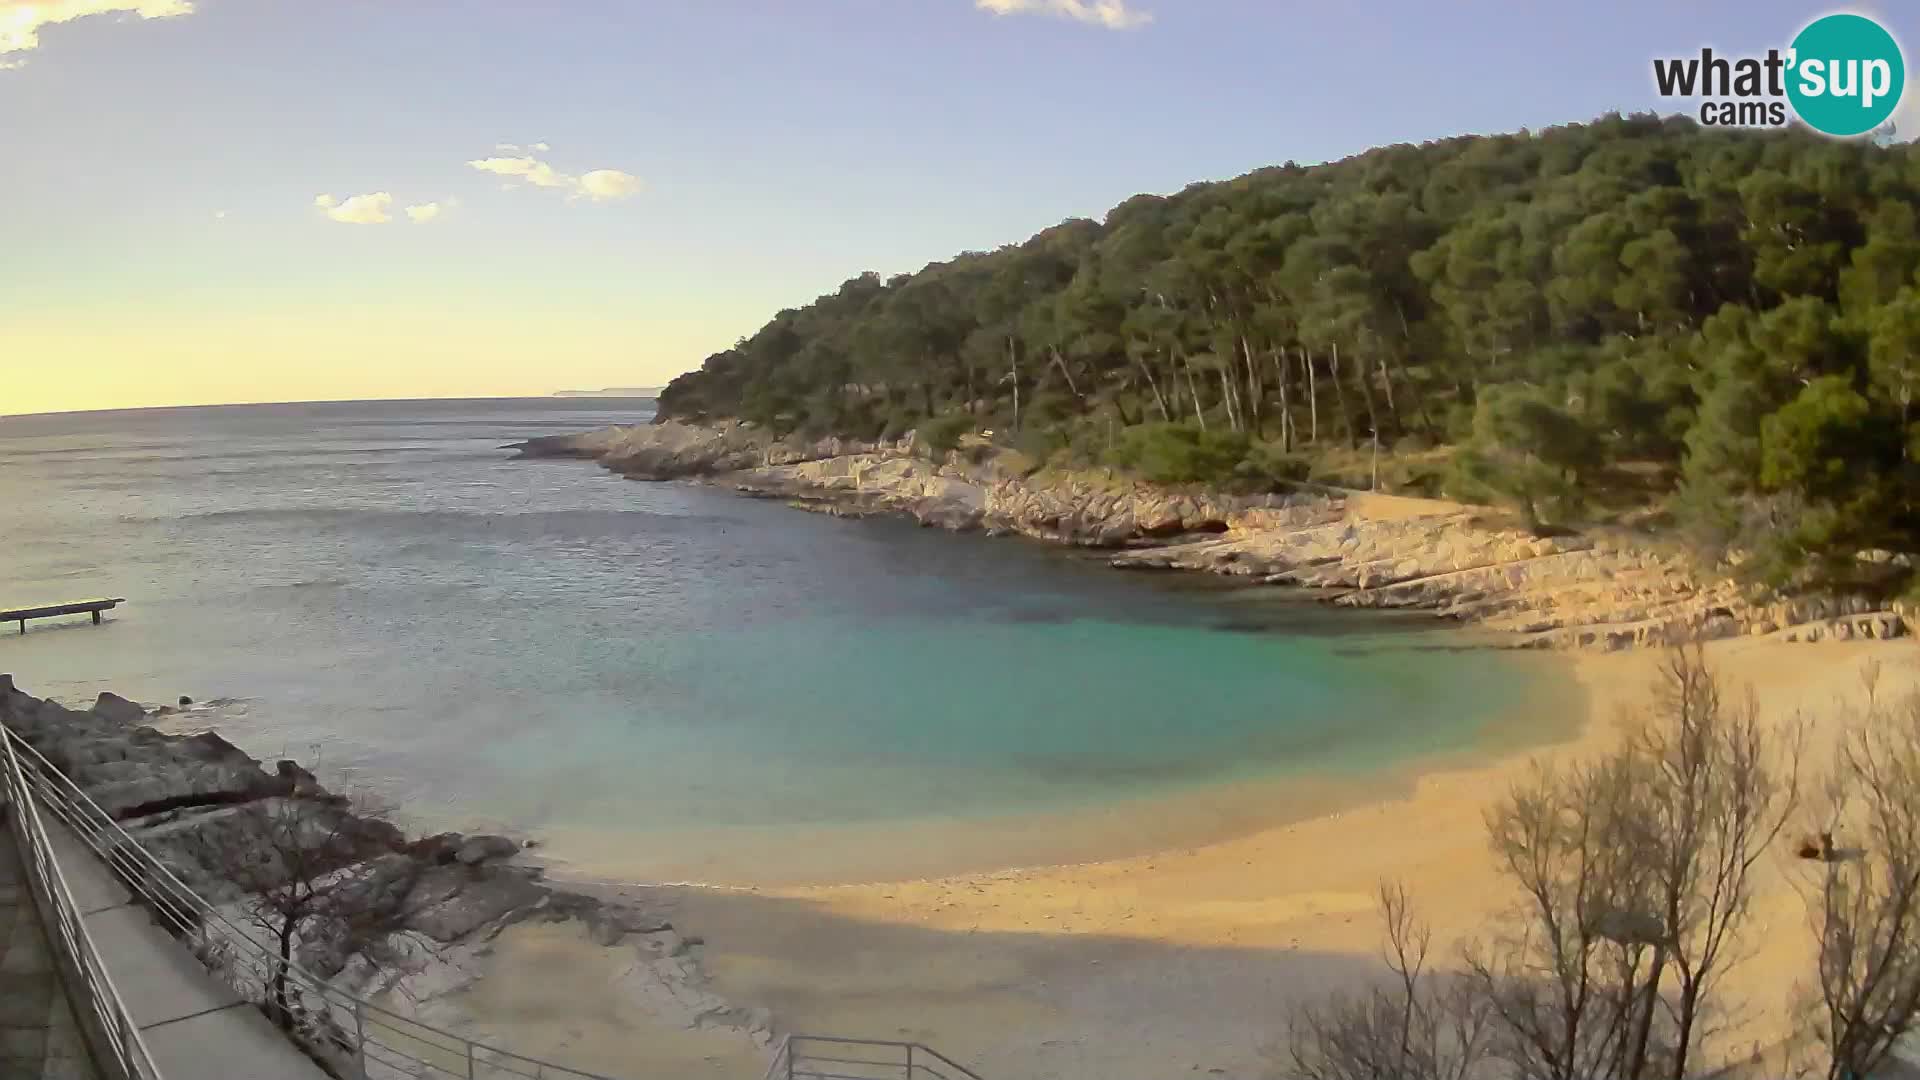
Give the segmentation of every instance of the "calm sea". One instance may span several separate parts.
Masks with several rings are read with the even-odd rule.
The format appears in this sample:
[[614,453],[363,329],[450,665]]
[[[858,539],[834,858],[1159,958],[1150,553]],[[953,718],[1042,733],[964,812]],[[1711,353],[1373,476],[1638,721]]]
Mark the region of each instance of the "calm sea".
[[949,535],[893,521],[842,521],[688,485],[625,482],[588,463],[511,461],[505,442],[649,418],[645,402],[491,400],[244,406],[0,418],[0,608],[113,594],[131,601],[99,628],[81,619],[0,636],[0,665],[26,690],[83,704],[104,688],[157,705],[188,694],[203,706],[170,722],[179,729],[213,726],[257,756],[316,760],[329,776],[395,800],[416,826],[499,826],[542,837],[554,859],[614,875],[723,883],[903,874],[1067,856],[1097,833],[1101,852],[1194,839],[1188,832],[1246,825],[1248,793],[1335,788],[1490,737],[1549,738],[1571,723],[1554,669],[1535,658],[1453,648],[1423,622],[1329,609],[1211,582],[1119,574],[1090,559],[1020,541]]

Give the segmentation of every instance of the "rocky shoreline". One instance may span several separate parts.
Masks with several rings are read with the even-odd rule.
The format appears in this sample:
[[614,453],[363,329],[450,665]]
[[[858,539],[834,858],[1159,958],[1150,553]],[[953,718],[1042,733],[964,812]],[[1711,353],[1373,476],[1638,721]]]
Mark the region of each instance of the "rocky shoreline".
[[1499,642],[1518,648],[1622,648],[1748,635],[1807,641],[1904,636],[1920,625],[1920,610],[1876,606],[1858,597],[1764,597],[1639,535],[1596,532],[1544,538],[1503,523],[1486,508],[1330,489],[1250,497],[1208,491],[1155,488],[1103,470],[1037,469],[1022,456],[977,445],[935,455],[909,437],[895,442],[779,439],[744,423],[692,424],[668,421],[514,443],[522,457],[590,459],[621,475],[640,480],[694,480],[839,516],[899,514],[929,526],[1112,550],[1111,565],[1121,569],[1201,572],[1242,577],[1264,584],[1312,589],[1324,601],[1342,606],[1414,610],[1499,632]]
[[347,887],[336,892],[342,910],[311,919],[298,938],[295,963],[349,993],[372,999],[403,1016],[441,1026],[462,1026],[462,1013],[449,999],[473,984],[494,939],[521,922],[576,923],[596,945],[631,951],[631,966],[621,988],[643,1006],[663,998],[688,1027],[732,1028],[761,1048],[772,1044],[771,1017],[761,1010],[737,1010],[708,991],[698,955],[700,941],[680,934],[662,912],[629,892],[604,895],[557,886],[520,859],[524,844],[504,836],[449,833],[413,838],[380,817],[364,815],[355,801],[329,791],[296,761],[279,760],[272,771],[214,732],[169,736],[146,722],[159,712],[106,692],[85,712],[26,694],[0,674],[0,723],[37,751],[200,895],[228,912],[245,912],[250,896],[232,875],[234,865],[282,862],[283,841],[266,834],[274,809],[295,800],[312,811],[300,824],[325,839],[310,854]]

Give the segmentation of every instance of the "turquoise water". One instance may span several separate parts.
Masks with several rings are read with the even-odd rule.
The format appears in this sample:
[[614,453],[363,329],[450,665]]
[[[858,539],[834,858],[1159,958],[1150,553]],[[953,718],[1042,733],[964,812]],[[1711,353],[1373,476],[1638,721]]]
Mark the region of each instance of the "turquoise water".
[[[841,521],[692,486],[628,483],[586,463],[512,461],[502,442],[645,417],[621,403],[536,400],[232,407],[0,419],[0,605],[112,594],[131,599],[105,626],[53,625],[0,641],[0,667],[29,690],[79,702],[106,688],[148,701],[236,699],[180,718],[178,727],[214,726],[256,755],[317,760],[329,775],[396,800],[419,826],[498,826],[546,837],[553,856],[670,879],[755,880],[774,851],[813,878],[886,872],[886,854],[974,821],[1017,835],[1019,822],[1059,822],[1115,806],[1187,805],[1227,789],[1352,782],[1487,739],[1489,726],[1543,740],[1568,729],[1559,680],[1538,658],[1456,649],[1426,621],[1333,610],[1206,580],[1117,574],[1096,560],[1019,541],[954,536],[893,521]],[[965,854],[968,865],[1021,861],[1039,849],[985,836]],[[1141,844],[1179,834],[1176,813]]]

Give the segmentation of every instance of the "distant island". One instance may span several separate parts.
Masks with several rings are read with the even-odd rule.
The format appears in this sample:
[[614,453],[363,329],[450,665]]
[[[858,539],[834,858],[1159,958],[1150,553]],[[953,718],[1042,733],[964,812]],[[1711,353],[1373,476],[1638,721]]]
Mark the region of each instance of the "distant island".
[[558,398],[643,398],[650,399],[657,398],[661,389],[657,387],[632,388],[628,386],[596,390],[564,390],[555,392],[552,396]]

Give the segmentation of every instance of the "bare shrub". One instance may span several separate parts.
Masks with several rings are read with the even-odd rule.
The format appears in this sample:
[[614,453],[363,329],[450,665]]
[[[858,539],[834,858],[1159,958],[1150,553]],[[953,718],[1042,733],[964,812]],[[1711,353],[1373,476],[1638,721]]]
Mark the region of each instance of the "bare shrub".
[[1473,1074],[1483,1050],[1487,1012],[1457,976],[1437,975],[1428,970],[1432,928],[1416,917],[1404,887],[1389,882],[1381,885],[1379,896],[1387,934],[1386,963],[1394,978],[1390,983],[1297,1009],[1289,1024],[1287,1075],[1305,1080],[1385,1080],[1463,1080]]
[[1814,820],[1821,836],[1828,838],[1811,870],[1810,909],[1818,956],[1813,991],[1811,1037],[1828,1080],[1846,1080],[1873,1075],[1886,1064],[1897,1042],[1911,1029],[1920,1010],[1920,696],[1889,706],[1877,693],[1877,671],[1868,672],[1865,709],[1846,726]]
[[1464,949],[1464,973],[1443,992],[1424,992],[1430,930],[1411,919],[1403,892],[1383,893],[1391,967],[1400,986],[1296,1011],[1291,1076],[1311,1080],[1369,1077],[1505,1076],[1558,1080],[1679,1078],[1708,1071],[1699,1059],[1717,1006],[1715,989],[1739,957],[1740,932],[1751,910],[1754,868],[1794,813],[1799,793],[1800,727],[1776,733],[1762,727],[1752,695],[1730,702],[1697,647],[1671,650],[1665,659],[1654,705],[1617,749],[1593,762],[1565,767],[1538,766],[1485,815],[1490,845],[1502,874],[1517,887],[1518,903],[1488,938]]
[[244,918],[266,934],[277,954],[269,969],[260,973],[262,1004],[276,1025],[292,1030],[301,1011],[288,986],[296,943],[323,921],[337,932],[343,928],[372,937],[389,914],[370,907],[371,895],[347,869],[368,857],[391,849],[399,834],[370,800],[295,789],[286,794],[254,800],[234,810],[236,829],[202,833],[195,853],[204,867],[244,893],[238,907]]

